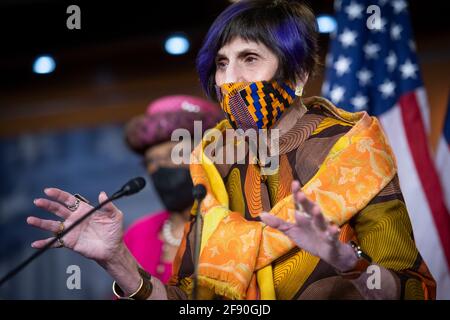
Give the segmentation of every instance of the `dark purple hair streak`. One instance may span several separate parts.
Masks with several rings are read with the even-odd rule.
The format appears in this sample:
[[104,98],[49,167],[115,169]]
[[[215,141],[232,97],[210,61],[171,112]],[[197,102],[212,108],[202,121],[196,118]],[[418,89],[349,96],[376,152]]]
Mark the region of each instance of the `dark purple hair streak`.
[[206,36],[197,57],[197,71],[203,88],[208,97],[215,99],[215,75],[216,67],[215,58],[221,47],[228,43],[236,37],[240,37],[246,40],[263,43],[278,57],[279,63],[278,70],[274,78],[295,83],[297,79],[313,74],[315,68],[318,63],[318,49],[317,42],[318,34],[315,16],[310,8],[303,1],[285,0],[241,0],[231,5],[220,14],[213,23]]

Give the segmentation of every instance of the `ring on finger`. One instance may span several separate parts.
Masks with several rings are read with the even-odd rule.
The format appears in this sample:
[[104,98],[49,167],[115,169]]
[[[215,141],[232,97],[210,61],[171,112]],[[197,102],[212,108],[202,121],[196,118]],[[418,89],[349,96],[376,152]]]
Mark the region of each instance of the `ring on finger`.
[[59,229],[56,233],[55,231],[55,236],[59,236],[62,232],[63,234],[63,232],[65,228],[64,223],[61,221],[59,221]]
[[66,205],[67,209],[68,209],[73,212],[77,210],[79,206],[80,202],[81,201],[77,198],[75,198],[75,203],[70,205]]

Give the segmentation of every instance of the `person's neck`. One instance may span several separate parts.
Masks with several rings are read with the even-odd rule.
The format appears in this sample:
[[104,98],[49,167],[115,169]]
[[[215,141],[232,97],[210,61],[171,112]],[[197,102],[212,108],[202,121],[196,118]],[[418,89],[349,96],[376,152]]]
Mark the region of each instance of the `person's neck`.
[[286,110],[278,121],[274,125],[271,130],[278,129],[279,131],[279,137],[281,137],[290,131],[301,117],[306,113],[306,108],[303,106],[300,98],[297,98],[290,107]]
[[[302,104],[301,100],[298,97],[289,108],[285,111],[281,117],[270,130],[267,131],[268,135],[267,137],[268,139],[263,146],[259,145],[256,150],[256,157],[260,163],[264,164],[269,160],[265,157],[279,156],[279,151],[282,147],[281,143],[283,143],[284,139],[282,141],[281,137],[289,132],[295,126],[298,121],[306,112],[306,108]],[[275,150],[270,150],[277,145],[279,147]],[[260,147],[266,150],[261,153]],[[276,135],[274,130],[278,130]],[[277,143],[273,144],[277,139],[278,141]]]
[[169,218],[175,227],[182,225],[184,225],[185,222],[189,220],[190,214],[190,208],[187,209],[181,212],[170,212],[170,216]]
[[171,229],[174,236],[178,238],[183,236],[184,231],[184,224],[189,220],[190,210],[191,209],[187,209],[182,212],[170,212],[170,215],[169,220],[170,220],[172,224],[172,228]]

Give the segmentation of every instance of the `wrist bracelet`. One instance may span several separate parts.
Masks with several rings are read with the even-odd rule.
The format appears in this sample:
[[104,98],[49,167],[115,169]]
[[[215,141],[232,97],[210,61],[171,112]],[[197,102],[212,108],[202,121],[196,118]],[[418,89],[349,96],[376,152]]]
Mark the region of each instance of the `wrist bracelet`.
[[132,294],[126,297],[123,296],[124,292],[120,287],[114,280],[113,284],[112,289],[115,296],[120,299],[142,300],[146,300],[150,296],[152,292],[153,286],[151,282],[151,275],[144,270],[138,266],[138,271],[141,277],[140,284],[137,290]]

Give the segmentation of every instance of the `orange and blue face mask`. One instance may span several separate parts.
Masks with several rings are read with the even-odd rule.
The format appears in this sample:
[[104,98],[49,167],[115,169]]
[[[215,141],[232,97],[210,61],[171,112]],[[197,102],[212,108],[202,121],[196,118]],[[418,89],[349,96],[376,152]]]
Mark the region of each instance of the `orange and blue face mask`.
[[241,82],[224,84],[216,87],[217,98],[228,120],[234,129],[241,129],[246,130],[252,128],[256,130],[261,129],[270,129],[281,116],[286,109],[292,104],[295,98],[295,91],[294,86],[287,82],[275,81],[259,81],[257,82]]

